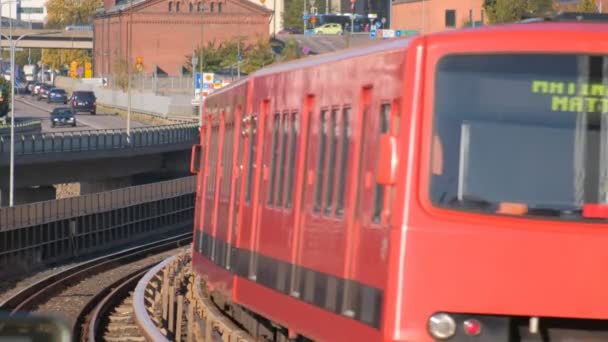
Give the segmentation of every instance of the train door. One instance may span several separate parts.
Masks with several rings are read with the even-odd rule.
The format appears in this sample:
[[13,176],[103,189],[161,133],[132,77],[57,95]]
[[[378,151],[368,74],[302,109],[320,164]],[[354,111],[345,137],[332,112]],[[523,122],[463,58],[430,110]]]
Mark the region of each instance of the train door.
[[382,301],[382,293],[380,289],[385,287],[387,267],[390,211],[394,187],[376,183],[380,140],[382,134],[390,134],[397,136],[399,127],[398,101],[384,100],[375,96],[372,101],[372,88],[364,90],[360,132],[360,140],[357,150],[356,178],[352,184],[354,191],[349,200],[353,209],[349,218],[349,249],[347,253],[347,278],[358,280],[359,284],[352,282],[347,283],[344,293],[345,310],[356,319],[373,326],[379,326]]
[[258,282],[271,288],[275,288],[282,292],[288,292],[289,286],[289,266],[287,262],[290,258],[291,246],[291,237],[293,230],[293,187],[289,187],[294,181],[297,141],[299,126],[298,112],[294,110],[274,110],[268,117],[265,133],[266,139],[264,165],[264,175],[260,190],[259,248],[258,252],[274,259],[258,264]]
[[[230,187],[230,193],[227,226],[227,244],[230,246],[237,246],[237,235],[240,227],[239,222],[241,205],[242,201],[241,194],[242,183],[245,167],[244,163],[245,139],[246,132],[245,127],[248,127],[243,122],[244,117],[242,113],[241,105],[237,105],[234,110],[233,118],[234,126],[234,143],[235,149],[231,159],[229,162],[232,163],[231,171],[226,173],[231,178]],[[228,268],[232,268],[233,255],[232,250],[226,250],[226,264]]]
[[259,200],[259,189],[263,172],[262,164],[264,137],[260,132],[264,132],[264,119],[268,112],[269,106],[269,100],[262,100],[258,107],[256,112],[244,116],[242,120],[242,148],[244,152],[243,165],[241,184],[242,188],[240,214],[240,225],[242,228],[237,239],[237,244],[241,253],[237,258],[235,268],[235,272],[239,275],[246,278],[254,280],[257,278],[257,254],[251,252],[257,251],[258,246],[258,225],[256,220]]

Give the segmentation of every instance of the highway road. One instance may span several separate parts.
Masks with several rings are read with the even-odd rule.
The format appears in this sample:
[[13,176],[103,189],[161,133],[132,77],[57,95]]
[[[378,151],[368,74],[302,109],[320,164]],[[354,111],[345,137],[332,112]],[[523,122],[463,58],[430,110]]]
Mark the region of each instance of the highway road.
[[[42,119],[42,132],[57,132],[76,131],[102,129],[122,129],[126,128],[126,119],[122,117],[110,113],[106,113],[98,111],[96,115],[91,115],[87,113],[80,113],[76,114],[77,127],[62,126],[53,128],[50,121],[50,113],[54,107],[67,106],[62,104],[47,104],[46,101],[38,101],[29,95],[19,95],[15,94],[15,117],[26,119]],[[145,123],[132,120],[131,123],[132,128],[147,126]]]

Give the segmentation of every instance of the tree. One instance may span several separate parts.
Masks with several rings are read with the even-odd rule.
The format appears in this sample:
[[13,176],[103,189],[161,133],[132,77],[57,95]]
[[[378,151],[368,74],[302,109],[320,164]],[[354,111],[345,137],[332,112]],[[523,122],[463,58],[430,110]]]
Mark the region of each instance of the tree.
[[515,22],[521,20],[526,15],[534,15],[543,14],[553,9],[553,0],[484,0],[484,9],[488,16],[489,23],[493,24],[502,23]]
[[580,0],[577,6],[577,10],[578,12],[597,13],[598,9],[595,0]]
[[102,0],[48,0],[46,5],[48,14],[46,27],[53,29],[62,29],[67,26],[72,25],[79,25],[91,23],[92,15],[103,3]]
[[[240,48],[242,59],[241,70],[247,73],[252,72],[261,68],[274,62],[274,58],[271,50],[270,43],[261,39],[252,45],[246,45],[244,37],[238,37],[218,45],[216,41],[212,41],[203,49],[202,60],[204,72],[216,72],[223,69],[236,68],[238,52]],[[192,54],[185,56],[184,69],[191,73],[192,71]],[[198,62],[201,63],[201,53],[199,48],[194,51],[198,54]]]
[[258,39],[256,43],[248,48],[245,55],[246,56],[245,61],[241,68],[244,72],[249,73],[253,72],[273,63],[274,61],[274,57],[269,42],[262,39]]
[[7,115],[10,109],[10,101],[11,91],[10,93],[11,87],[11,82],[6,80],[4,77],[0,77],[0,98],[2,99],[0,102],[0,118],[5,118]]
[[[306,5],[307,13],[310,13],[310,4],[309,0],[285,0],[285,10],[282,14],[282,20],[283,26],[288,28],[293,27],[302,28],[303,26],[304,1],[307,1]],[[325,1],[321,0],[315,0],[315,6],[317,9],[318,13],[325,13]]]
[[281,53],[280,60],[281,61],[285,62],[301,58],[302,57],[301,48],[300,49],[298,42],[293,39],[289,39],[285,44]]
[[[102,0],[49,0],[46,4],[48,14],[47,19],[46,28],[55,29],[62,29],[67,26],[74,25],[91,24],[93,13],[103,4]],[[62,49],[44,49],[42,53],[43,57],[42,62],[48,65],[53,69],[58,69],[68,65],[75,60],[83,67],[85,62],[90,62],[91,58],[88,50]]]
[[121,57],[117,57],[114,63],[115,77],[116,84],[118,88],[124,91],[128,91],[128,77],[129,79],[128,70],[128,65],[127,61],[125,57],[119,56]]
[[42,56],[42,63],[49,66],[54,70],[64,68],[68,68],[72,61],[76,61],[78,65],[84,68],[85,63],[91,62],[91,58],[90,51],[85,50],[73,49],[43,49]]

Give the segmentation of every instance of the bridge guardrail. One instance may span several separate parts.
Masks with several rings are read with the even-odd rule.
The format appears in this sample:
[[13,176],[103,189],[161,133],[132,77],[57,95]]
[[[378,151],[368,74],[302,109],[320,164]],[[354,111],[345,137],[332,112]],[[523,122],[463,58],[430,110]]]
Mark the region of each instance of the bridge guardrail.
[[190,230],[194,217],[196,175],[183,178],[69,198],[28,204],[4,208],[0,208],[0,276],[11,271],[11,265],[21,265],[29,267],[66,259],[128,241],[134,238],[182,227]]
[[[197,123],[182,123],[173,125],[143,127],[131,129],[131,143],[127,139],[126,130],[122,129],[92,130],[86,131],[28,134],[18,134],[15,142],[15,155],[26,155],[46,153],[76,152],[138,148],[162,145],[167,145],[192,142],[197,141],[199,135]],[[10,153],[10,137],[0,137],[0,155]]]
[[[35,133],[34,134],[41,132],[41,127],[42,125],[40,120],[24,120],[15,123],[15,134]],[[10,135],[10,125],[4,125],[0,124],[0,137]]]

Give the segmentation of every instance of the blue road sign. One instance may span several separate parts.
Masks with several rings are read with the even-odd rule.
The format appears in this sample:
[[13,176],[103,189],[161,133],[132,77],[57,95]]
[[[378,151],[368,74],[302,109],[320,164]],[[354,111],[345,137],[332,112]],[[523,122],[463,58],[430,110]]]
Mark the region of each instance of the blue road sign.
[[402,33],[401,30],[396,30],[395,33],[395,37],[401,37]]
[[377,34],[376,35],[376,30],[372,30],[371,32],[370,30],[370,37],[372,38],[376,38]]
[[201,87],[201,75],[198,71],[195,75],[195,89],[200,89]]

